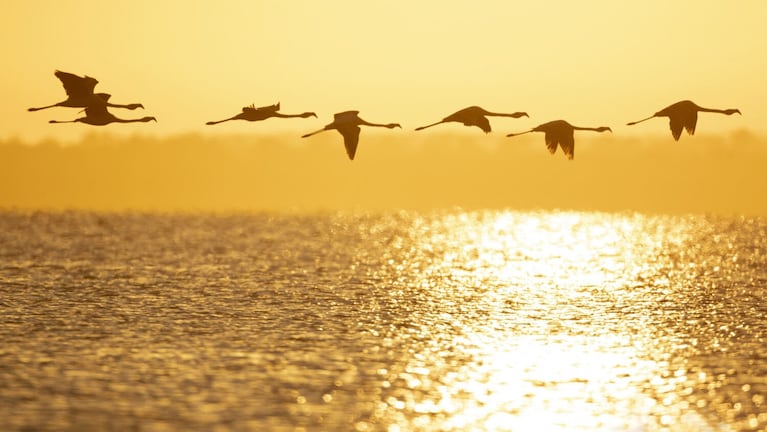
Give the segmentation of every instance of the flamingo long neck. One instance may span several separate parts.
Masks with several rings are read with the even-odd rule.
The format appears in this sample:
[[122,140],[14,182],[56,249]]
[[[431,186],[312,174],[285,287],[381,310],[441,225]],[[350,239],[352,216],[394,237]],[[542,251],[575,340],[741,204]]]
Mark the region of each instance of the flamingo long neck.
[[115,118],[111,118],[112,122],[124,123],[143,122],[148,122],[152,120],[151,117],[138,118],[134,119],[122,119],[114,117]]
[[289,114],[277,113],[277,112],[272,115],[273,117],[284,118],[309,117],[308,116],[312,113],[293,114]]
[[574,131],[575,130],[579,130],[594,131],[601,132],[605,131],[605,129],[598,127],[583,127],[573,126]]
[[392,124],[379,124],[368,122],[364,120],[360,119],[359,125],[363,125],[377,127],[386,127],[388,128],[393,127]]
[[493,116],[508,117],[517,118],[525,116],[526,117],[528,116],[527,113],[522,112],[508,113],[502,113],[488,112],[484,115],[489,116]]
[[697,110],[700,112],[706,112],[717,113],[728,114],[732,112],[732,110],[718,109],[708,108],[697,106]]
[[141,106],[141,104],[125,104],[127,105],[120,104],[116,104],[108,103],[107,101],[106,105],[109,107],[120,108],[125,108],[133,110],[134,109]]

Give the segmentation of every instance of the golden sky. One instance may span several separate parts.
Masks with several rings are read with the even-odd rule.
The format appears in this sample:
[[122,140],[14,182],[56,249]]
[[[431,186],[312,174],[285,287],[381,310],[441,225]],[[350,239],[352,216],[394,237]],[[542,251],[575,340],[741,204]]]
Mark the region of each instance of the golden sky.
[[531,119],[503,124],[503,133],[561,118],[576,124],[607,124],[622,134],[664,131],[667,126],[662,119],[630,129],[624,123],[650,114],[680,99],[691,99],[703,106],[742,109],[743,117],[708,116],[698,124],[702,130],[763,129],[762,119],[767,118],[767,86],[763,85],[767,70],[767,3],[758,0],[733,2],[653,0],[633,3],[609,1],[563,1],[515,2],[507,0],[466,2],[392,0],[384,2],[361,2],[356,0],[304,1],[194,1],[184,0],[113,2],[74,0],[64,2],[34,0],[4,4],[0,37],[4,41],[0,137],[75,139],[90,128],[84,125],[48,125],[48,119],[72,119],[76,111],[60,108],[28,114],[25,109],[63,100],[63,90],[52,73],[56,69],[94,76],[101,81],[97,89],[113,93],[113,102],[143,102],[146,113],[158,117],[158,124],[111,125],[116,132],[140,130],[163,134],[194,131],[213,132],[203,122],[235,114],[243,105],[282,102],[283,111],[316,111],[320,118],[313,121],[275,120],[257,124],[234,122],[216,127],[218,131],[311,130],[328,122],[335,112],[356,108],[369,121],[401,122],[408,130],[471,104],[494,111],[527,111]]
[[[208,139],[233,135],[252,135],[255,145],[266,136],[296,137],[285,146],[307,148],[336,140],[334,153],[345,168],[372,163],[366,140],[385,138],[398,141],[397,148],[406,149],[406,143],[454,133],[466,141],[452,156],[465,161],[485,145],[497,150],[500,137],[561,117],[579,126],[612,126],[612,136],[576,135],[576,160],[570,163],[585,165],[580,143],[604,140],[614,146],[631,146],[633,137],[657,137],[659,146],[697,146],[717,133],[721,141],[741,132],[764,136],[767,116],[767,55],[767,2],[754,0],[733,2],[648,0],[643,2],[589,1],[512,2],[507,0],[462,2],[394,0],[373,3],[355,0],[303,1],[241,1],[139,0],[128,2],[30,0],[5,4],[0,19],[4,66],[0,72],[0,140],[34,144],[46,140],[75,144],[95,131],[114,137],[142,136],[173,140],[188,133]],[[111,93],[115,103],[142,102],[146,110],[112,110],[120,117],[157,116],[158,123],[119,124],[98,128],[81,124],[51,125],[49,119],[66,120],[80,116],[75,109],[59,108],[27,113],[26,108],[56,103],[66,97],[53,71],[57,69],[98,78],[97,90]],[[346,165],[338,134],[302,140],[297,137],[327,124],[335,112],[357,108],[366,121],[402,123],[404,130],[364,130],[358,154],[365,157]],[[701,114],[696,135],[672,142],[666,119],[656,119],[633,127],[624,126],[683,98],[711,108],[739,108],[744,115]],[[453,123],[418,133],[412,130],[471,104],[502,112],[527,111],[530,119],[493,118],[491,135]],[[284,113],[316,111],[318,119],[273,119],[256,123],[237,121],[209,127],[203,123],[235,115],[246,104],[266,105],[280,101]],[[704,152],[698,161],[701,172],[716,170],[720,155]],[[743,173],[752,183],[764,180],[761,165]],[[564,165],[561,153],[553,159],[538,146],[548,164]],[[743,202],[753,201],[753,187],[738,195]],[[707,210],[704,197],[690,209]],[[465,175],[482,175],[480,166]],[[5,191],[14,187],[6,174]],[[118,159],[114,170],[126,169]],[[240,206],[252,208],[250,200]]]

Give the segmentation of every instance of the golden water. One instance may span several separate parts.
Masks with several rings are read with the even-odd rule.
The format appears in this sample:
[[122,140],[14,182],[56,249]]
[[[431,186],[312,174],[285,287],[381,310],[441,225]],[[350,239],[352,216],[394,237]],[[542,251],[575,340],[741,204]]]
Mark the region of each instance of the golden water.
[[454,430],[713,431],[767,428],[767,221],[755,219],[565,212],[450,211],[430,213],[292,215],[153,215],[69,213],[1,214],[0,224],[0,430],[344,430],[373,431]]

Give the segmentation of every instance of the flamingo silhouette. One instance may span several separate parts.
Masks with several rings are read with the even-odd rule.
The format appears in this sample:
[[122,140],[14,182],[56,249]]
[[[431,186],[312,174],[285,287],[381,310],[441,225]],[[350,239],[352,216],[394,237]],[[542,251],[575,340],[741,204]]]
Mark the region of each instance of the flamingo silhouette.
[[[110,95],[105,93],[94,93],[94,89],[98,81],[94,78],[87,76],[82,77],[66,72],[57,70],[53,73],[62,83],[68,97],[66,100],[51,105],[35,108],[28,108],[28,111],[36,111],[59,106],[63,107],[86,108],[92,104],[99,104],[101,101],[109,99]],[[144,108],[142,104],[138,103],[124,105],[116,104],[112,104],[107,102],[105,106],[121,108],[125,108],[133,110],[137,108]]]
[[277,112],[280,108],[280,102],[276,104],[262,107],[255,107],[254,104],[242,108],[242,112],[232,117],[218,121],[210,121],[205,124],[208,125],[213,125],[232,120],[261,121],[272,117],[285,118],[293,118],[298,117],[305,118],[318,116],[313,112],[305,112],[301,114],[284,114]]
[[586,130],[599,132],[612,131],[609,127],[598,127],[594,128],[588,127],[580,127],[574,126],[563,120],[555,120],[538,126],[525,132],[517,133],[511,133],[505,136],[511,137],[532,132],[544,132],[546,145],[551,155],[555,154],[558,145],[561,147],[563,152],[569,160],[574,159],[574,130]]
[[328,124],[323,128],[313,132],[303,135],[302,139],[324,131],[334,129],[343,135],[345,148],[350,161],[354,159],[358,145],[360,130],[360,125],[391,128],[397,127],[402,128],[399,124],[395,123],[383,124],[377,124],[368,122],[358,117],[359,111],[347,111],[334,114],[334,121]]
[[85,108],[86,116],[69,121],[64,121],[50,120],[49,123],[74,123],[79,122],[97,126],[101,126],[113,123],[127,123],[157,121],[155,117],[148,116],[136,119],[121,119],[116,117],[107,110],[109,95],[106,95],[97,99],[101,101],[99,102],[95,101]]
[[510,114],[489,112],[478,106],[471,106],[458,111],[450,115],[435,123],[416,128],[416,131],[422,130],[442,123],[451,122],[458,122],[463,124],[466,126],[476,126],[483,130],[486,133],[491,132],[491,127],[489,121],[485,116],[497,116],[517,118],[522,117],[528,117],[528,114],[524,112],[517,112]]
[[667,107],[644,119],[628,123],[629,126],[637,124],[656,117],[668,117],[670,129],[674,140],[679,141],[683,129],[686,129],[689,135],[694,135],[697,122],[697,112],[710,112],[731,115],[735,113],[742,114],[738,109],[713,109],[701,107],[689,100],[683,100]]

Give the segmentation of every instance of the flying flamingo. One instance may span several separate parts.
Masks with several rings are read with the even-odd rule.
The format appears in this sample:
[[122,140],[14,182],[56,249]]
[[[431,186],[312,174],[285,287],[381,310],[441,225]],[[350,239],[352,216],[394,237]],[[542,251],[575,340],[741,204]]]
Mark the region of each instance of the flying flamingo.
[[301,114],[284,114],[277,112],[280,108],[280,102],[276,104],[262,107],[255,107],[254,104],[242,108],[242,112],[230,118],[218,121],[210,121],[205,124],[212,125],[232,120],[261,121],[272,117],[285,118],[291,118],[298,117],[305,118],[318,116],[313,112],[305,112]]
[[[28,108],[28,111],[36,111],[59,106],[63,107],[86,108],[93,103],[98,104],[102,101],[109,99],[110,95],[103,93],[94,94],[94,89],[98,81],[94,78],[87,76],[82,77],[69,73],[56,70],[54,74],[61,81],[68,96],[66,100],[47,106],[35,108]],[[142,104],[138,103],[124,105],[107,103],[108,107],[126,108],[133,110],[137,108],[144,108]]]
[[113,123],[127,123],[157,121],[155,117],[148,116],[146,117],[135,119],[121,119],[108,112],[107,108],[109,95],[105,95],[107,96],[99,99],[101,103],[93,103],[87,107],[85,109],[86,116],[70,121],[64,121],[50,120],[49,123],[74,123],[79,122],[97,126],[101,126]]
[[574,159],[574,130],[586,130],[599,132],[612,131],[609,127],[597,127],[595,128],[574,126],[563,120],[556,120],[538,126],[528,131],[519,133],[511,133],[506,136],[511,137],[532,132],[544,132],[546,145],[552,156],[556,151],[558,144],[562,150],[569,160]]
[[377,124],[368,122],[362,119],[358,115],[359,111],[347,111],[334,114],[334,121],[323,128],[314,132],[303,135],[302,139],[324,131],[334,129],[343,135],[345,148],[350,161],[354,159],[358,145],[360,130],[360,125],[391,128],[397,127],[402,128],[399,124],[395,123],[383,124]]
[[432,124],[416,128],[415,130],[417,131],[431,127],[442,123],[451,122],[458,122],[463,124],[466,126],[476,126],[480,128],[486,133],[491,132],[491,127],[489,121],[485,116],[497,116],[517,118],[522,117],[528,117],[528,114],[524,112],[517,112],[510,114],[489,112],[478,106],[471,106],[458,111],[446,117],[439,121]]
[[628,123],[626,124],[630,126],[656,117],[668,117],[671,132],[674,139],[678,141],[681,135],[683,129],[686,129],[689,135],[693,135],[695,131],[697,122],[697,112],[710,112],[731,115],[735,113],[742,114],[738,109],[726,109],[722,110],[718,109],[703,108],[688,100],[684,100],[673,104],[656,113],[651,116],[641,120]]

